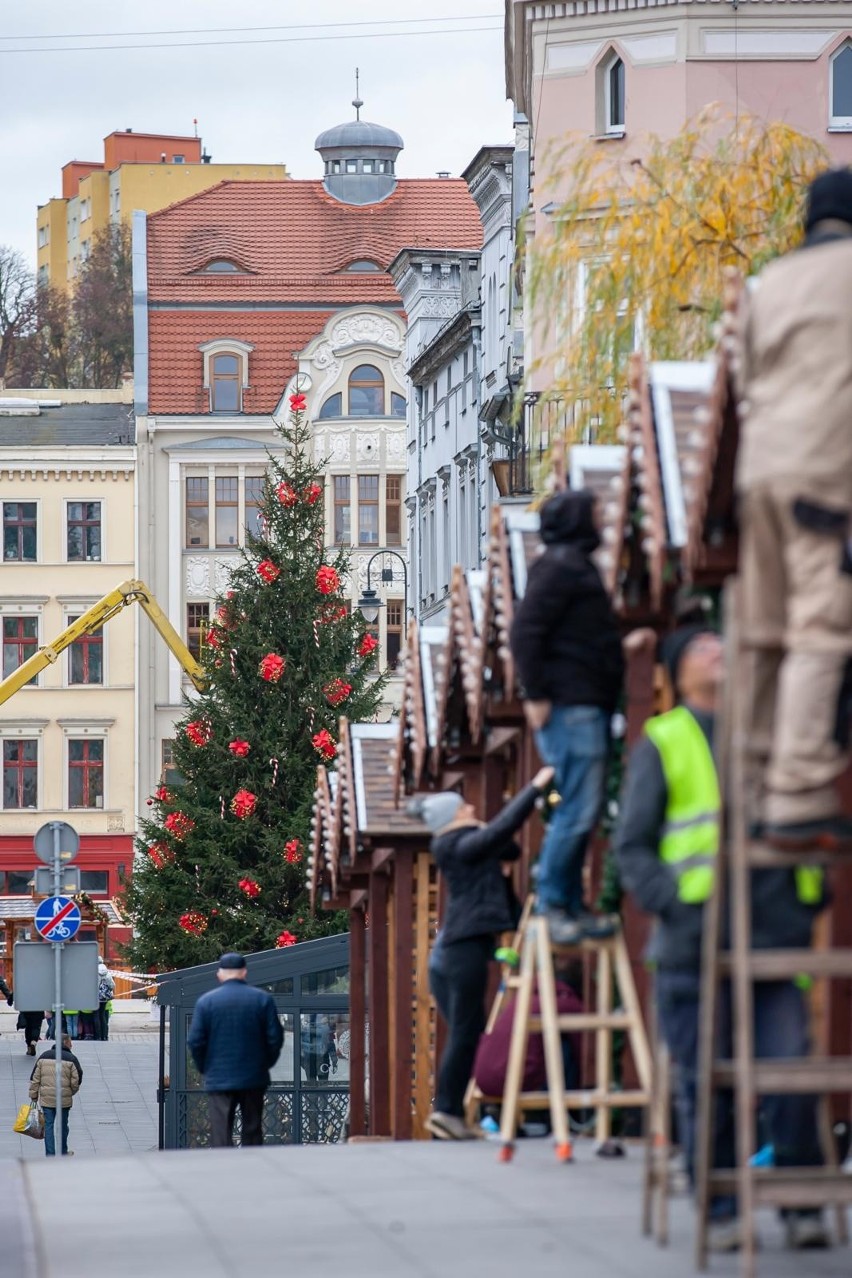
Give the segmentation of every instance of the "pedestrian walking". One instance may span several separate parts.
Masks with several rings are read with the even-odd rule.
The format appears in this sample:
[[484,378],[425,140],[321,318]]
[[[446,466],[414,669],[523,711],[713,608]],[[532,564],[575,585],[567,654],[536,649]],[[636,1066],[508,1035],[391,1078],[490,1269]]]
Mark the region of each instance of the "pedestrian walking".
[[242,1122],[241,1145],[259,1145],[263,1143],[262,1119],[265,1093],[270,1081],[270,1070],[279,1057],[283,1043],[283,1031],[272,994],[247,984],[247,963],[243,955],[229,951],[221,956],[217,972],[218,988],[201,995],[195,1006],[187,1044],[197,1068],[204,1077],[211,1125],[211,1146],[232,1146],[234,1119],[239,1106]]
[[94,1017],[95,1031],[95,1038],[101,1041],[107,1041],[109,1035],[108,1024],[109,1018],[108,1005],[114,994],[115,988],[114,979],[108,970],[102,956],[99,956],[98,969],[98,994],[99,1004]]
[[[43,1053],[37,1061],[30,1078],[29,1091],[30,1100],[39,1102],[44,1113],[44,1135],[45,1155],[56,1156],[55,1126],[57,1106],[55,1048]],[[61,1096],[58,1101],[61,1112],[61,1155],[68,1154],[69,1117],[74,1097],[82,1084],[83,1074],[82,1066],[72,1050],[72,1041],[68,1035],[63,1035],[61,1051]]]
[[747,787],[752,828],[777,847],[794,849],[816,844],[829,848],[852,844],[852,820],[841,815],[835,783],[849,761],[849,710],[848,676],[852,651],[852,332],[852,170],[842,169],[821,174],[808,189],[803,246],[770,263],[757,279],[742,308],[738,375],[742,424],[737,480],[740,495],[743,639],[756,648],[744,737],[748,751]]
[[434,1108],[425,1125],[439,1139],[467,1139],[477,1135],[464,1123],[464,1094],[472,1072],[479,1038],[485,1026],[485,1000],[489,967],[498,934],[517,926],[519,910],[510,879],[504,873],[501,865],[519,859],[520,849],[513,838],[553,780],[553,767],[546,767],[487,825],[477,819],[475,809],[453,791],[414,799],[408,809],[433,831],[432,855],[443,876],[448,894],[442,929],[429,961],[430,988],[449,1031],[439,1068]]
[[13,992],[2,977],[0,977],[0,994],[5,997],[8,1005],[12,1007],[14,1000]]
[[[680,1137],[690,1178],[694,1183],[694,1171],[701,958],[704,906],[712,894],[721,825],[720,789],[712,750],[717,696],[723,676],[722,646],[718,635],[696,624],[676,630],[664,643],[664,657],[679,703],[673,710],[649,720],[629,762],[626,790],[616,842],[616,858],[622,881],[643,910],[657,919],[649,957],[655,967],[658,1022],[676,1069]],[[752,871],[752,934],[754,948],[808,948],[815,918],[825,901],[821,870],[787,868]],[[808,1010],[802,990],[791,980],[755,983],[755,1053],[760,1059],[808,1056]],[[764,1110],[778,1166],[817,1166],[823,1162],[817,1136],[816,1097],[809,1095],[764,1097]],[[734,1196],[715,1196],[710,1204],[709,1250],[733,1251],[741,1245],[742,1232]],[[736,1166],[733,1095],[723,1091],[716,1100],[714,1168]],[[828,1246],[828,1237],[819,1211],[786,1211],[787,1242],[794,1248]],[[723,998],[721,1053],[731,1057],[729,1000]]]
[[26,1054],[33,1056],[37,1053],[35,1045],[40,1040],[42,1024],[44,1017],[44,1010],[37,1011],[20,1011],[17,1020],[17,1029],[24,1029]]
[[545,550],[530,567],[525,595],[517,606],[510,643],[524,693],[524,710],[542,760],[555,769],[555,785],[561,799],[548,826],[538,864],[537,909],[547,916],[552,941],[565,944],[613,934],[614,922],[588,914],[583,903],[583,866],[588,843],[596,825],[604,795],[611,718],[620,698],[624,668],[620,636],[612,605],[591,557],[601,542],[596,525],[595,497],[590,491],[565,491],[555,494],[542,507],[539,527]]

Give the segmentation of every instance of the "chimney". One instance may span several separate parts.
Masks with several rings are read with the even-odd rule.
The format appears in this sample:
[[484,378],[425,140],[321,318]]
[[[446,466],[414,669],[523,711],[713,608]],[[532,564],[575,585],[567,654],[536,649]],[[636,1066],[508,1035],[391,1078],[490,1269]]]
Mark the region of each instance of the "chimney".
[[124,131],[129,134],[133,132],[132,128],[129,128],[129,127]]
[[436,176],[440,179],[449,179],[451,175],[449,171],[438,171]]
[[207,153],[206,148],[202,153],[201,157],[202,163],[206,164],[210,164],[212,159],[211,155]]

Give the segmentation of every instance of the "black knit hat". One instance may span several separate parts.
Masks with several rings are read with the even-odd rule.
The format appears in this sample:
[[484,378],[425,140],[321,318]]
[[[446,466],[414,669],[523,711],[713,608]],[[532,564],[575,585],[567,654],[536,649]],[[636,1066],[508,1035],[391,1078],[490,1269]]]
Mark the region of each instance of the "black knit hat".
[[852,169],[842,168],[824,172],[813,181],[808,189],[805,219],[805,230],[810,231],[818,222],[828,220],[837,220],[852,224]]
[[661,646],[661,658],[669,677],[673,690],[677,696],[678,690],[678,675],[681,662],[688,648],[695,639],[702,635],[718,633],[709,625],[693,624],[680,626],[663,639]]

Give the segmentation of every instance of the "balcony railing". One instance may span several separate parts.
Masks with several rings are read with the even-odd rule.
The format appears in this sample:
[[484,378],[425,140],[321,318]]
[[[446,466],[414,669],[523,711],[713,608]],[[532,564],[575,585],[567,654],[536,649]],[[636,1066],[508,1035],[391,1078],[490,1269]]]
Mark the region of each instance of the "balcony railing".
[[548,456],[552,442],[558,438],[569,438],[573,422],[572,407],[562,399],[542,397],[537,391],[525,395],[519,416],[514,427],[515,433],[509,450],[508,495],[513,497],[529,495],[542,488]]

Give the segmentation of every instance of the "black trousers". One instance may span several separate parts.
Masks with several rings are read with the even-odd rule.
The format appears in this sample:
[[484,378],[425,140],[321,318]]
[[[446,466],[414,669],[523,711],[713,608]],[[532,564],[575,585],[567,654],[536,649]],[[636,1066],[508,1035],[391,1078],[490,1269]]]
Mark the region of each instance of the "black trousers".
[[489,965],[494,949],[494,936],[486,935],[443,944],[439,971],[430,967],[430,987],[441,1014],[448,1025],[449,1035],[439,1068],[435,1101],[435,1110],[463,1118],[464,1096],[472,1071],[478,1043],[486,1022],[485,1003]]
[[265,1088],[208,1092],[208,1104],[211,1127],[211,1147],[230,1147],[233,1143],[233,1128],[237,1107],[240,1107],[242,1123],[241,1146],[257,1146],[263,1143],[262,1123]]

